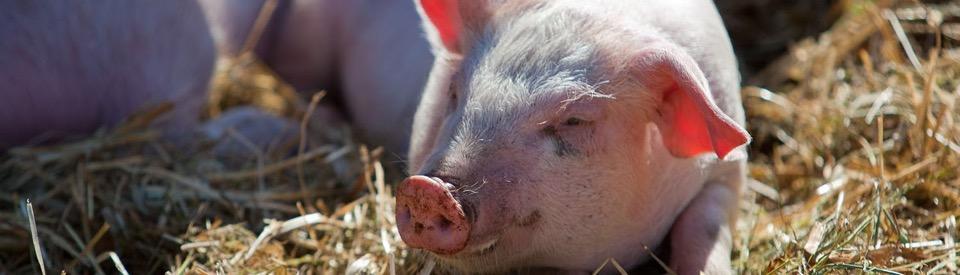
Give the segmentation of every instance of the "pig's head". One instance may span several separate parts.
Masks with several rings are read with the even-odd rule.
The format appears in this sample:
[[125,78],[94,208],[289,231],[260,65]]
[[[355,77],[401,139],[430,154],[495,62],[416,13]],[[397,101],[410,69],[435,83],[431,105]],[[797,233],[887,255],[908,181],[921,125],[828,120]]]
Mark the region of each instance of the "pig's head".
[[409,246],[432,252],[443,264],[465,271],[494,271],[523,266],[590,270],[611,256],[627,266],[645,260],[649,252],[642,246],[657,247],[682,209],[699,190],[708,171],[705,167],[748,141],[747,133],[713,103],[706,79],[694,59],[677,46],[660,37],[656,30],[616,23],[624,20],[594,15],[589,10],[571,10],[553,2],[521,1],[503,4],[493,1],[419,0],[419,8],[438,57],[415,118],[409,158],[409,172],[413,175],[397,187],[397,218],[400,235]]

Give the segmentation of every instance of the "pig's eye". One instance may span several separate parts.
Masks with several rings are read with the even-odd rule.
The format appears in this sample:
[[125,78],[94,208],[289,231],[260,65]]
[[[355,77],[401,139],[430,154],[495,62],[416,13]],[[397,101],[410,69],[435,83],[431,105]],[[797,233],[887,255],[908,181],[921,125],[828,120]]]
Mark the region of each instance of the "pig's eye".
[[556,127],[552,126],[548,126],[543,129],[544,134],[548,137],[552,144],[554,154],[559,157],[564,157],[578,154],[578,152],[571,143],[570,143],[558,132],[560,132]]
[[579,126],[585,124],[584,120],[580,118],[575,117],[571,117],[564,121],[563,125],[566,126]]
[[569,117],[557,123],[546,126],[542,130],[545,135],[552,143],[554,152],[557,156],[562,157],[575,156],[580,154],[577,144],[582,144],[589,135],[589,133],[584,131],[581,127],[590,125],[592,122],[579,117]]

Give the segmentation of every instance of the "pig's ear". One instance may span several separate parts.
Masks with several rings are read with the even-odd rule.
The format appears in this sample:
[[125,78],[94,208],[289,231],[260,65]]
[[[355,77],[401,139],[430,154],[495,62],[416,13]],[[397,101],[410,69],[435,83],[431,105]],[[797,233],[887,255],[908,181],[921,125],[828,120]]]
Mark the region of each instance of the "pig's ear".
[[479,30],[490,15],[486,0],[416,0],[418,9],[423,19],[426,31],[432,44],[454,54],[463,54],[466,41],[471,35],[471,31]]
[[750,137],[746,131],[731,118],[721,111],[714,101],[711,95],[708,82],[694,60],[680,48],[670,44],[661,44],[644,49],[641,53],[636,68],[640,69],[638,77],[648,89],[662,93],[656,107],[657,113],[655,120],[662,135],[663,142],[674,156],[686,158],[705,153],[716,153],[721,160],[734,149],[750,141]]

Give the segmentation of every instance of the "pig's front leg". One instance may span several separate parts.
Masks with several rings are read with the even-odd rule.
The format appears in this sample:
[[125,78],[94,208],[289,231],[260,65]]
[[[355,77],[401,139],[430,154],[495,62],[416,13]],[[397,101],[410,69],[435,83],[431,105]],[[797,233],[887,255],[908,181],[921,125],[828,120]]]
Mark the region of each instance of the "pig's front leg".
[[730,261],[730,253],[732,246],[732,240],[731,225],[735,218],[736,205],[738,196],[736,188],[739,184],[715,182],[708,182],[677,219],[671,231],[671,249],[670,268],[681,275],[694,274],[733,274]]

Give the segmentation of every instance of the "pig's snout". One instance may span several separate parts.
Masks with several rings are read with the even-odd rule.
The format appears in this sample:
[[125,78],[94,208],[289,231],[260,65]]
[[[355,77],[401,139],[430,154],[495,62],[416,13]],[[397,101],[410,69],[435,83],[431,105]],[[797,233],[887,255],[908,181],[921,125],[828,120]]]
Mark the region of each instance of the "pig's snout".
[[459,252],[466,246],[471,228],[467,220],[461,204],[454,199],[450,191],[442,180],[423,176],[412,176],[404,180],[398,187],[396,199],[396,218],[400,235],[403,241],[409,246],[415,248],[421,248],[439,254],[453,254]]

